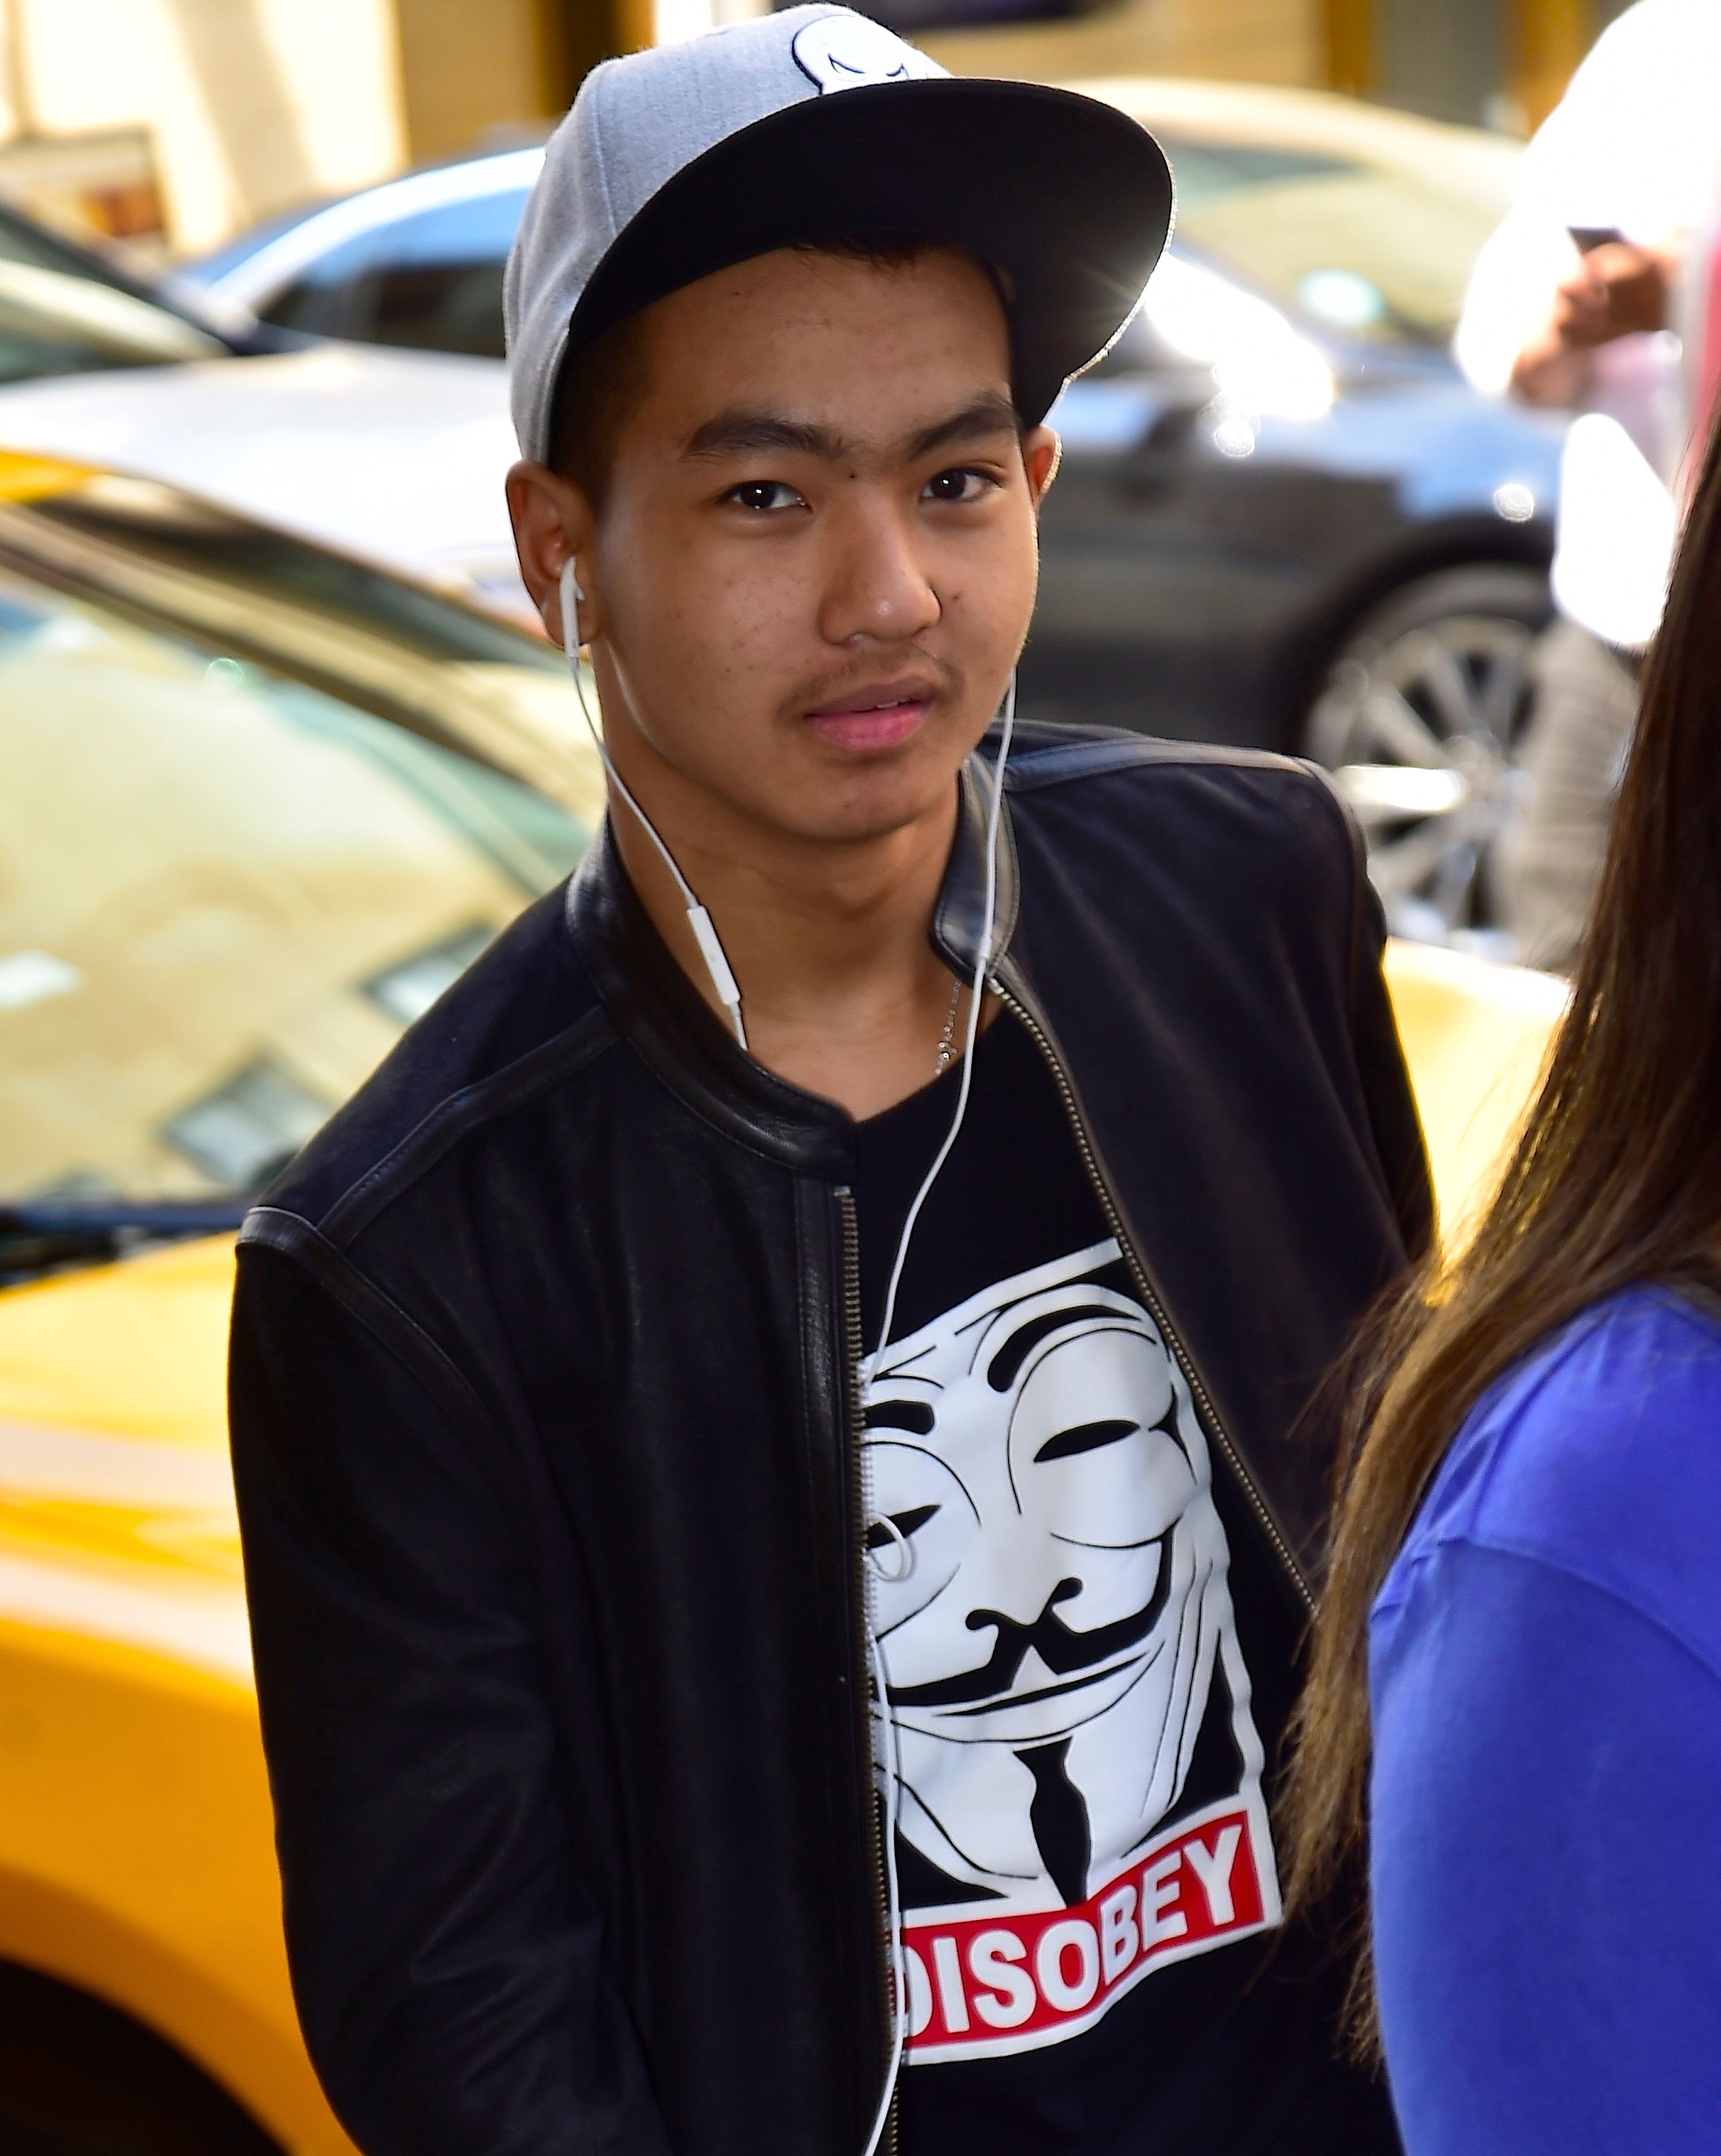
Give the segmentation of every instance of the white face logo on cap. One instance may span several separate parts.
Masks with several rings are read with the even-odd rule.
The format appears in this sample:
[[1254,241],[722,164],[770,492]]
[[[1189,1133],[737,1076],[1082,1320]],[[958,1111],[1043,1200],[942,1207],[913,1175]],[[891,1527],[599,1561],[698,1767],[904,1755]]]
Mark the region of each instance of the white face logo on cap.
[[793,40],[792,53],[800,69],[825,94],[850,88],[932,76],[943,72],[923,55],[870,19],[845,13],[820,18],[804,26]]

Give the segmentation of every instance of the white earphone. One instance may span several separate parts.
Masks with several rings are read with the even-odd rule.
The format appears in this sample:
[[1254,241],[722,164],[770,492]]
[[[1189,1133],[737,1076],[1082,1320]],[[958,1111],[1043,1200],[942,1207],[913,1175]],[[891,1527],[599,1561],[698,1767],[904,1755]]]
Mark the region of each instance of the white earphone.
[[631,811],[666,865],[686,906],[688,920],[717,998],[728,1014],[737,1042],[744,1050],[747,1045],[742,1014],[740,990],[708,913],[692,891],[667,847],[616,771],[587,700],[580,665],[578,603],[587,596],[578,582],[576,558],[570,554],[562,566],[559,584],[563,647],[585,720],[612,787]]

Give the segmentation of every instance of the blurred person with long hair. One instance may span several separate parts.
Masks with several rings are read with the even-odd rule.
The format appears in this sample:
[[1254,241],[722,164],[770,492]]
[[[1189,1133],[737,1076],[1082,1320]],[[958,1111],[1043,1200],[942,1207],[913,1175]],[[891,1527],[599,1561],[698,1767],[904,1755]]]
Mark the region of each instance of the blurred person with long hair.
[[1543,1088],[1490,1211],[1456,1260],[1428,1266],[1383,1322],[1333,1547],[1291,1787],[1294,1895],[1307,1901],[1366,1859],[1373,1956],[1359,1956],[1358,2037],[1379,2036],[1409,2156],[1661,2156],[1721,2145],[1721,437],[1700,475],[1646,690],[1589,937]]

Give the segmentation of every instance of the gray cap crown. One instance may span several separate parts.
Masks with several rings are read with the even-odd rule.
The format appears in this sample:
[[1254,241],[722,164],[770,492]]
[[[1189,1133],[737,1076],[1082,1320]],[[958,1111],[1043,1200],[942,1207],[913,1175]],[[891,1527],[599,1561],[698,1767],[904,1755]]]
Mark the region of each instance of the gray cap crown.
[[574,311],[601,261],[645,204],[680,171],[721,141],[778,111],[846,87],[945,76],[947,71],[871,20],[837,5],[804,5],[601,64],[587,77],[571,110],[552,134],[506,266],[504,299],[513,419],[523,455],[542,461],[548,453],[554,393]]
[[564,358],[618,322],[722,268],[782,249],[848,236],[910,237],[963,249],[992,266],[1006,300],[1013,394],[1025,424],[1041,419],[1068,379],[1108,347],[1133,311],[1167,236],[1174,206],[1170,173],[1158,146],[1137,121],[1104,101],[1037,84],[953,77],[876,23],[836,5],[806,5],[605,64],[593,72],[550,143],[511,256],[504,289],[515,425],[526,456],[547,461]]

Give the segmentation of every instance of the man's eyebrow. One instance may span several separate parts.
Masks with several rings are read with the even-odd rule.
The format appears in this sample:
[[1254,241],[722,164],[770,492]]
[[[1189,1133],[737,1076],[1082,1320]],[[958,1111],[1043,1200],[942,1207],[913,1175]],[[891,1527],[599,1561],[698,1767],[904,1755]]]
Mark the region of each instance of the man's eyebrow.
[[[688,439],[684,453],[691,458],[714,459],[773,451],[810,456],[825,462],[837,463],[855,454],[855,445],[835,429],[811,422],[797,421],[769,413],[731,408],[702,424]],[[1020,434],[1020,420],[1008,397],[987,390],[956,411],[917,430],[905,444],[905,454],[911,462],[950,445]]]
[[1015,438],[1020,432],[1020,418],[1009,398],[989,390],[980,394],[959,410],[919,431],[909,440],[908,453],[911,461],[950,445],[989,439],[1004,432]]
[[684,453],[690,457],[714,459],[758,452],[787,451],[835,463],[850,452],[850,445],[833,430],[813,423],[797,422],[768,413],[732,408],[704,423],[689,439]]

